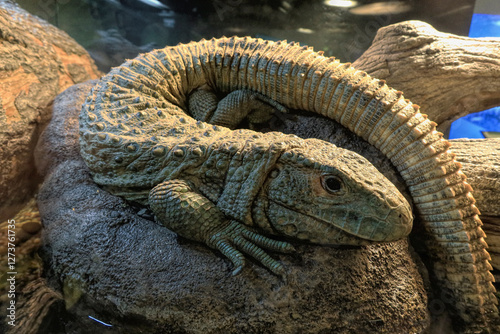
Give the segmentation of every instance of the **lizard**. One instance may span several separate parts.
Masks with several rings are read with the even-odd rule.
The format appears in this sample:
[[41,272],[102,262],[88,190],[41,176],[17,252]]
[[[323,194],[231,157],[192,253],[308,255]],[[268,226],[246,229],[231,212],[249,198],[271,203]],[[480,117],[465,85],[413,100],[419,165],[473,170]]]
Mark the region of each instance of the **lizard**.
[[245,265],[244,252],[254,257],[273,272],[283,275],[284,267],[264,250],[290,252],[294,249],[287,241],[271,239],[268,235],[283,235],[316,243],[357,245],[405,238],[411,231],[411,214],[401,196],[361,157],[318,140],[299,138],[275,132],[263,134],[247,129],[235,129],[236,123],[246,117],[258,119],[262,113],[242,106],[258,99],[278,107],[306,110],[335,120],[376,147],[390,159],[403,178],[411,194],[417,218],[425,228],[433,262],[432,271],[440,289],[451,295],[449,306],[461,322],[463,331],[491,328],[489,322],[498,315],[489,254],[471,188],[449,148],[450,144],[436,129],[436,124],[419,111],[419,107],[403,97],[403,93],[339,60],[294,42],[270,41],[248,37],[222,38],[166,47],[143,54],[113,69],[96,84],[83,105],[80,117],[80,151],[95,182],[114,194],[149,206],[160,221],[179,235],[202,242],[218,250],[233,262],[236,274]]

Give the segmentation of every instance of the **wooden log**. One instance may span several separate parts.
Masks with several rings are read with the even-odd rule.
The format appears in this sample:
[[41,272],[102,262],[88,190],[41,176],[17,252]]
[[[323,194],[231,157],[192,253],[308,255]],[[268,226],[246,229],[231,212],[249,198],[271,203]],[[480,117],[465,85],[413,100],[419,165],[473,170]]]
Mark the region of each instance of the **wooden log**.
[[457,159],[462,165],[463,172],[467,175],[467,179],[474,189],[473,195],[476,200],[476,205],[481,212],[480,217],[483,223],[483,229],[487,236],[488,250],[492,258],[491,262],[493,267],[500,270],[500,139],[462,139],[453,141],[452,151],[457,155]]
[[439,32],[428,24],[420,21],[407,21],[381,28],[378,32],[370,48],[358,59],[353,63],[354,67],[365,71],[374,77],[386,80],[391,87],[403,91],[406,97],[422,107],[423,112],[428,114],[429,118],[439,124],[438,130],[445,132],[453,121],[465,115],[500,105],[500,39],[471,38]]

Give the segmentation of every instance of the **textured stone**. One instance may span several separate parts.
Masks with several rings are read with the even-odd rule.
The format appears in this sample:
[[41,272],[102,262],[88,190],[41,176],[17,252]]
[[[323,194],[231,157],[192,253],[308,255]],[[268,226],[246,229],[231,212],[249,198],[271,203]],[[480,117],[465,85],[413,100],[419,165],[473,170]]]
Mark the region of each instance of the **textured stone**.
[[24,202],[31,196],[38,181],[36,174],[32,155],[39,134],[50,118],[51,104],[55,96],[73,84],[98,77],[99,73],[87,52],[65,33],[37,17],[33,16],[9,1],[0,1],[0,31],[2,38],[0,49],[0,147],[0,198],[0,220],[7,219],[20,209]]

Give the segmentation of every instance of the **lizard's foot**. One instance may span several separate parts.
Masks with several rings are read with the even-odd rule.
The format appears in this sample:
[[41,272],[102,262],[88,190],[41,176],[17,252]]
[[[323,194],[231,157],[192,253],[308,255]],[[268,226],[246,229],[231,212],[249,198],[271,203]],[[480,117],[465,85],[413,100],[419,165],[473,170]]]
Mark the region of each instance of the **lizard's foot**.
[[245,264],[245,257],[243,253],[249,254],[261,263],[267,268],[275,274],[283,277],[286,271],[283,265],[269,256],[263,249],[280,252],[291,252],[295,250],[293,246],[286,242],[273,240],[258,234],[252,231],[245,226],[235,221],[230,221],[228,225],[218,231],[209,237],[207,244],[212,247],[217,249],[224,255],[231,260],[234,266],[233,275],[237,274],[241,271]]
[[170,229],[187,238],[205,243],[209,246],[218,250],[224,255],[231,260],[235,267],[233,274],[239,273],[245,264],[244,253],[252,256],[274,273],[282,276],[285,272],[284,267],[277,261],[271,258],[263,249],[281,252],[289,252],[294,251],[293,246],[287,242],[277,241],[260,235],[238,222],[227,218],[214,203],[201,194],[195,191],[189,182],[182,180],[168,180],[159,184],[151,190],[148,201],[157,218]]

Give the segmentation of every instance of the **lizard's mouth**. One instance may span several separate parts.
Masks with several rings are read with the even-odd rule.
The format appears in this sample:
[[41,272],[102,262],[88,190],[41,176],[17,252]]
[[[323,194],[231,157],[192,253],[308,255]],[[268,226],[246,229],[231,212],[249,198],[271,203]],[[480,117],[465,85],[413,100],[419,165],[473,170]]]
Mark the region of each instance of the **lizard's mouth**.
[[342,245],[359,246],[373,244],[373,240],[362,238],[348,232],[336,226],[331,222],[323,220],[318,218],[298,211],[276,201],[269,200],[268,215],[268,219],[275,230],[280,233],[289,237],[295,238],[313,243],[331,245]]

